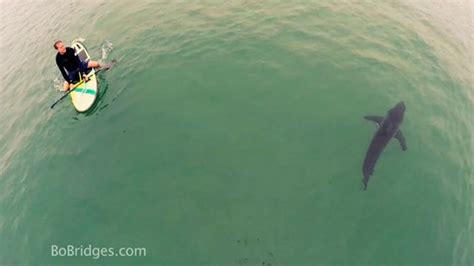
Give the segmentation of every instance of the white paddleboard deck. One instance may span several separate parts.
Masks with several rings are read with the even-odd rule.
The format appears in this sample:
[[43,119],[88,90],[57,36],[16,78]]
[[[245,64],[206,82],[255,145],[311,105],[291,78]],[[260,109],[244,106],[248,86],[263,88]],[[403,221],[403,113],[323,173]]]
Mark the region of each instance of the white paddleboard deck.
[[[91,69],[87,74],[89,77],[89,81],[85,83],[80,84],[77,88],[70,93],[71,100],[74,107],[78,112],[84,112],[90,109],[93,105],[97,97],[98,91],[98,87],[96,74],[94,69]],[[83,44],[80,39],[73,41],[71,46],[79,57],[81,61],[91,60],[90,56],[87,50]]]

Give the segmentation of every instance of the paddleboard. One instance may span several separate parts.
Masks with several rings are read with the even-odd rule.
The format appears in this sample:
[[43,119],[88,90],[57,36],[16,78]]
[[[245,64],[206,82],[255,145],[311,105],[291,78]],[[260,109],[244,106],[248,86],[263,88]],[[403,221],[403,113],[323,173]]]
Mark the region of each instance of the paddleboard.
[[[70,97],[73,105],[75,109],[79,112],[84,112],[90,109],[93,105],[97,97],[98,91],[97,77],[94,69],[90,68],[86,74],[87,74],[90,80],[86,82],[79,85],[70,93]],[[73,41],[71,46],[79,57],[81,61],[91,60],[90,56],[86,48],[80,39],[78,39]]]

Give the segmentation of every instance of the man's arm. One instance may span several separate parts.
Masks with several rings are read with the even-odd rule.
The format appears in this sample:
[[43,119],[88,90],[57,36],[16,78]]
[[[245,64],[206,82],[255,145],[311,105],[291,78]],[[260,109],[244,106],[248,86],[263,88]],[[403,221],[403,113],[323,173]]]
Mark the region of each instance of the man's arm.
[[56,62],[58,67],[61,72],[62,75],[65,80],[66,81],[70,83],[71,83],[71,80],[70,82],[69,77],[66,72],[63,66],[62,67],[57,59],[56,58]]
[[79,56],[78,56],[73,48],[69,47],[67,48],[67,52],[69,56],[69,58],[74,60],[76,66],[79,67],[80,60]]

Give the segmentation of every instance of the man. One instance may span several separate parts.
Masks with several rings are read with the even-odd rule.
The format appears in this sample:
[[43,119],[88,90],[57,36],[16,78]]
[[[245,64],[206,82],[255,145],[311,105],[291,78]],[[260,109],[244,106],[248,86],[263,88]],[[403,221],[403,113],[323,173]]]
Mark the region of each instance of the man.
[[79,75],[81,74],[85,76],[85,74],[89,68],[96,68],[100,66],[99,62],[90,60],[85,61],[81,61],[79,57],[75,54],[75,50],[70,47],[66,47],[60,39],[54,43],[54,47],[58,52],[56,56],[56,62],[65,80],[64,85],[64,89],[65,91],[69,90],[73,88],[75,83],[79,82]]

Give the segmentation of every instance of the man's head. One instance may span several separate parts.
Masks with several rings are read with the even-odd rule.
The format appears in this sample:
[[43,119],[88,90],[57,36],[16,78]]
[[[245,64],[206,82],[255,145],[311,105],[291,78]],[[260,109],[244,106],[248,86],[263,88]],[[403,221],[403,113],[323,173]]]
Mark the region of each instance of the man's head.
[[61,55],[65,54],[66,50],[66,48],[61,40],[59,40],[54,43],[54,47]]

